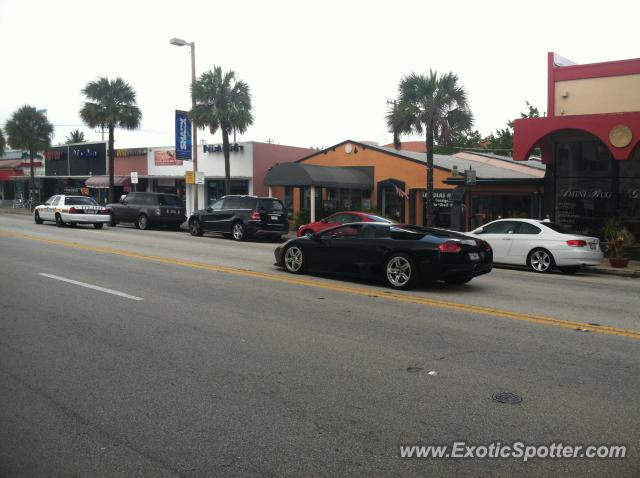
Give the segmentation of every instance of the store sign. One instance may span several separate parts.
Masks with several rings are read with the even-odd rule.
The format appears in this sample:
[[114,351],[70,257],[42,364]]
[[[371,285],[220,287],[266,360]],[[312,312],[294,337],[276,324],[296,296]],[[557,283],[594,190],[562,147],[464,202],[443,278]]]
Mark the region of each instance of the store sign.
[[72,158],[96,158],[99,156],[99,152],[96,150],[88,148],[75,148],[70,150]]
[[191,127],[191,123],[186,112],[177,110],[175,112],[175,145],[176,157],[181,159],[192,160],[192,146]]
[[134,184],[138,184],[138,172],[133,172],[133,170],[130,174],[131,179],[131,183]]
[[47,160],[58,160],[62,159],[62,155],[61,151],[45,151],[44,154],[44,158]]
[[560,190],[560,197],[564,199],[613,199],[613,193],[610,191],[606,191],[602,189],[587,189],[579,190],[565,189]]
[[115,156],[119,158],[135,156],[143,156],[147,154],[147,149],[145,148],[129,148],[125,149],[119,149],[115,150]]
[[464,171],[465,175],[465,184],[468,185],[475,185],[476,183],[476,171],[471,169],[470,170],[466,170]]
[[[223,144],[217,144],[215,145],[203,145],[203,153],[223,153]],[[240,144],[236,143],[229,146],[229,152],[240,152],[244,150],[244,146]]]
[[165,150],[161,150],[157,151],[154,151],[154,162],[155,166],[171,166],[182,165],[183,161],[177,158],[173,151]]

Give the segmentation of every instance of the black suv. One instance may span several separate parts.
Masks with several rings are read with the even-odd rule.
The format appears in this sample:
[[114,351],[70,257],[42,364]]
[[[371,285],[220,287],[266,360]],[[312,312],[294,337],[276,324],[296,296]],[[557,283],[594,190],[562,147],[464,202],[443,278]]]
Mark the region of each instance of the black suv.
[[143,192],[132,192],[121,197],[119,203],[111,204],[107,204],[111,217],[111,227],[121,222],[130,223],[134,223],[136,227],[143,230],[155,225],[168,227],[177,230],[186,219],[185,208],[182,201],[177,195],[161,193]]
[[250,236],[264,236],[277,239],[288,232],[288,224],[287,213],[282,203],[276,198],[239,195],[229,195],[215,201],[206,209],[195,211],[189,219],[189,228],[191,235],[200,236],[205,232],[219,232],[226,236],[232,236],[236,241],[241,241]]

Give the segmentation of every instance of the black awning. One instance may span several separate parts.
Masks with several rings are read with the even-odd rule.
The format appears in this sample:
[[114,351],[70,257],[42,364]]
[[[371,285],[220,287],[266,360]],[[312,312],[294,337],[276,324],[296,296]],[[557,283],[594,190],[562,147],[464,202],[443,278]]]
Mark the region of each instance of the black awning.
[[371,189],[373,186],[373,178],[374,174],[373,167],[335,167],[312,165],[300,163],[282,163],[272,167],[265,176],[265,184],[268,186],[283,186],[304,187],[315,186],[319,187],[336,188]]

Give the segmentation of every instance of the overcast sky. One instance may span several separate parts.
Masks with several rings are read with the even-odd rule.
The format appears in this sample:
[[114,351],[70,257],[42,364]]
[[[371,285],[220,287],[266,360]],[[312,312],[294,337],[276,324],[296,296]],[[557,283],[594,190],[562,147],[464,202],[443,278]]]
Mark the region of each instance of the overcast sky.
[[[0,125],[23,103],[46,109],[55,129],[54,143],[62,142],[72,129],[81,129],[89,140],[100,140],[100,133],[82,126],[78,113],[83,101],[80,91],[86,83],[101,76],[122,77],[135,88],[143,115],[141,129],[134,132],[116,130],[116,148],[173,145],[174,109],[189,109],[190,61],[189,49],[169,45],[169,38],[177,37],[196,42],[196,67],[199,74],[215,65],[232,70],[252,88],[254,123],[240,140],[271,141],[282,144],[309,147],[329,146],[346,139],[392,142],[385,124],[386,100],[396,97],[398,81],[409,72],[426,73],[431,68],[439,72],[455,71],[467,90],[478,130],[487,135],[523,110],[527,99],[542,110],[546,109],[546,51],[554,51],[578,64],[640,57],[639,23],[640,1],[462,1],[438,2],[425,0],[343,1],[188,1],[0,0],[0,57],[2,61],[0,97]],[[221,134],[207,135],[208,142],[221,142]]]

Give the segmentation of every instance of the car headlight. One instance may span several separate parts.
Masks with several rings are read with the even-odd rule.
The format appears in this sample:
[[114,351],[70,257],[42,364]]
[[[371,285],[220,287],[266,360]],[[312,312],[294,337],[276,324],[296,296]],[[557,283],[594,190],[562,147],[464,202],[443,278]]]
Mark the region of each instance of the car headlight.
[[155,214],[158,215],[162,214],[161,213],[161,209],[160,208],[156,208],[155,210]]

